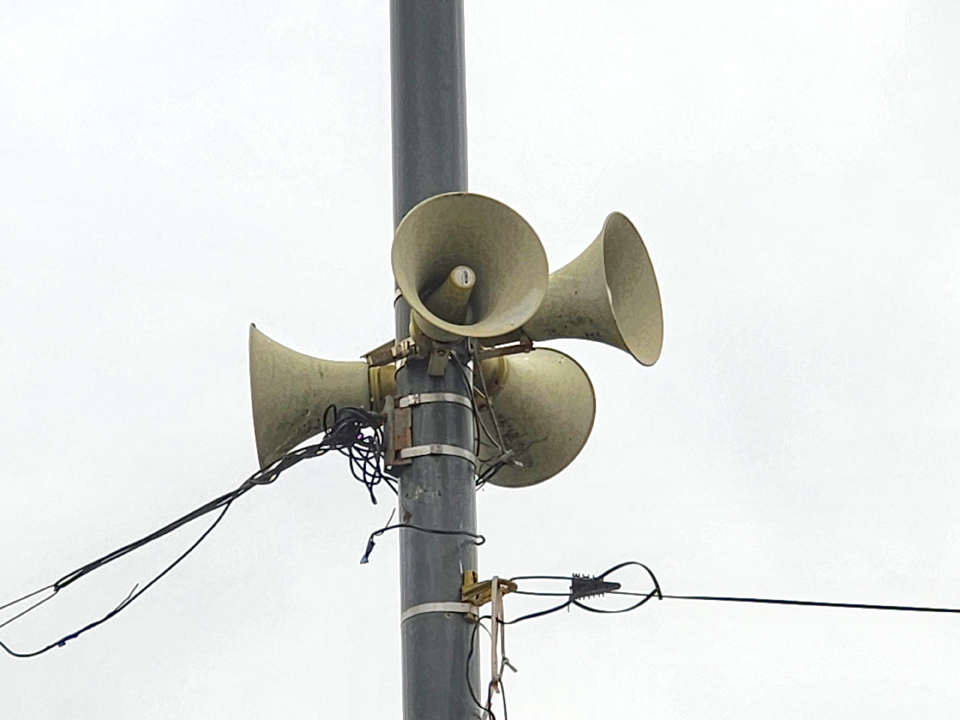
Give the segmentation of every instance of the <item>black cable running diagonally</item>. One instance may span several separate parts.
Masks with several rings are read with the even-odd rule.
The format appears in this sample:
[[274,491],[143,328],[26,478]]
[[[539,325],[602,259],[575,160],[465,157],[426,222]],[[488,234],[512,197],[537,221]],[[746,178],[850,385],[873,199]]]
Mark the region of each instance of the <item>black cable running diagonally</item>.
[[381,459],[383,450],[382,417],[360,408],[337,408],[330,406],[324,414],[324,436],[319,443],[290,452],[249,477],[239,486],[143,537],[71,571],[53,583],[0,606],[0,611],[49,590],[48,595],[3,623],[0,628],[22,617],[46,602],[60,591],[89,574],[210,513],[219,510],[219,515],[191,546],[143,587],[136,586],[122,602],[99,619],[35,651],[22,653],[13,650],[0,640],[0,647],[12,656],[20,658],[33,657],[59,647],[117,615],[169,572],[197,547],[216,527],[234,502],[255,487],[273,483],[286,470],[304,460],[335,450],[347,456],[353,476],[367,487],[372,501],[376,503],[374,488],[382,481],[396,493],[394,478],[383,472]]
[[749,597],[687,595],[663,595],[662,599],[671,599],[746,603],[839,608],[848,609],[862,609],[896,611],[960,614],[960,608],[944,607],[910,606],[824,601],[818,601]]

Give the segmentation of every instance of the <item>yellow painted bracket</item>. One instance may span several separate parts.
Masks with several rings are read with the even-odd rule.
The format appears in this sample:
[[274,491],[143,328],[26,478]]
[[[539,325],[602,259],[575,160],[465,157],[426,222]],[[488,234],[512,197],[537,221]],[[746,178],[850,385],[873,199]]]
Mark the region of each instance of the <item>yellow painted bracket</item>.
[[[461,590],[461,600],[478,607],[492,601],[492,579],[478,582],[476,571],[468,571],[463,573],[463,584]],[[518,586],[515,582],[499,578],[498,582],[500,589],[501,595],[516,591]]]

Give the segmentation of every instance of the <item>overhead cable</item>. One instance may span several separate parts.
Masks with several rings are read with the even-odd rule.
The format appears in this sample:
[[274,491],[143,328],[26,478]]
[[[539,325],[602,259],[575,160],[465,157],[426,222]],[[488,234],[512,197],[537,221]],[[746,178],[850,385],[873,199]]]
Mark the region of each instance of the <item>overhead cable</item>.
[[15,657],[33,657],[59,647],[117,615],[169,572],[197,547],[221,521],[233,502],[255,487],[273,483],[286,470],[304,460],[335,450],[349,457],[352,475],[367,488],[372,501],[376,503],[374,488],[382,481],[396,493],[392,478],[384,473],[382,467],[383,440],[380,416],[359,408],[337,408],[330,406],[324,414],[324,436],[319,443],[290,452],[268,466],[257,471],[235,489],[216,498],[147,535],[84,565],[68,573],[53,583],[0,606],[1,611],[47,591],[46,596],[0,625],[4,627],[39,607],[65,588],[89,574],[216,510],[221,512],[191,546],[162,571],[143,586],[136,585],[122,602],[99,619],[35,651],[23,653],[16,652],[0,640],[0,647]]
[[[869,603],[770,598],[743,596],[721,596],[664,594],[652,570],[643,564],[633,560],[616,565],[598,576],[572,575],[568,576],[548,575],[535,575],[517,576],[510,579],[520,585],[514,594],[531,596],[564,598],[563,602],[551,607],[525,615],[506,622],[510,624],[547,615],[572,606],[596,613],[609,614],[628,612],[638,608],[654,597],[660,600],[684,600],[795,606],[934,613],[960,614],[960,607],[874,604]],[[649,592],[634,592],[622,590],[618,583],[609,582],[608,576],[618,570],[630,566],[639,566],[647,572],[654,586]],[[616,609],[604,609],[593,607],[583,602],[586,598],[603,594],[640,598],[628,607]],[[567,592],[551,592],[524,589],[522,581],[561,581],[570,583]]]
[[960,608],[942,607],[910,606],[836,602],[747,597],[676,595],[663,595],[662,599],[671,599],[765,604],[856,609],[940,613],[960,613]]

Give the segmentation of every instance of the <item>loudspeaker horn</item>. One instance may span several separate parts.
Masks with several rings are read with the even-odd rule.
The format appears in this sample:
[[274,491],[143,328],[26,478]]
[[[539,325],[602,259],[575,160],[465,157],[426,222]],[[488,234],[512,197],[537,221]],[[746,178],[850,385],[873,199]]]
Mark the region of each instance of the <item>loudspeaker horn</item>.
[[265,468],[302,442],[323,431],[323,414],[330,405],[341,407],[359,407],[378,412],[387,393],[394,392],[394,366],[371,367],[362,361],[347,362],[318,359],[292,350],[269,338],[251,324],[249,332],[249,356],[251,391],[256,444],[261,469]]
[[489,338],[507,334],[519,329],[536,313],[547,291],[549,274],[546,254],[535,231],[518,213],[499,201],[477,194],[457,192],[438,195],[423,201],[408,212],[397,228],[392,248],[392,266],[398,288],[411,307],[415,325],[429,337],[444,343],[464,337]]
[[648,253],[639,233],[627,217],[615,211],[608,216],[599,235],[583,253],[567,265],[550,275],[547,293],[537,313],[524,327],[525,333],[534,341],[563,338],[583,338],[608,344],[628,352],[643,365],[652,366],[660,356],[663,338],[663,321],[659,289]]
[[[568,355],[552,349],[538,348],[528,353],[509,355],[483,360],[480,369],[491,401],[480,409],[484,427],[496,437],[496,432],[491,413],[491,404],[507,450],[513,450],[519,466],[507,463],[488,481],[492,484],[507,487],[524,487],[542,482],[554,476],[570,464],[583,448],[592,430],[595,413],[595,396],[592,384],[583,368]],[[496,448],[485,443],[481,448],[481,458],[497,453]],[[496,458],[486,462],[481,461],[478,473],[482,475]]]

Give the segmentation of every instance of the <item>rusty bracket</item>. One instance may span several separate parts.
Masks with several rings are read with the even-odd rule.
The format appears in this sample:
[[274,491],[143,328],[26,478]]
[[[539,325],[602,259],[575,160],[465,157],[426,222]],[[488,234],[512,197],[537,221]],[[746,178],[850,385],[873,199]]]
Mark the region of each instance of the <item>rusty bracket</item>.
[[432,393],[417,393],[396,397],[388,394],[384,399],[385,428],[384,432],[386,443],[384,454],[384,463],[386,467],[411,464],[413,458],[429,455],[442,455],[459,457],[469,461],[475,466],[479,464],[476,455],[470,450],[449,444],[437,443],[414,445],[412,435],[412,408],[424,404],[442,402],[458,404],[470,409],[474,406],[467,397],[447,392],[434,392]]
[[384,465],[389,468],[399,465],[407,465],[412,463],[412,459],[401,457],[401,451],[412,446],[412,419],[410,406],[397,407],[394,396],[387,396],[385,400],[386,425],[385,429],[386,443]]

